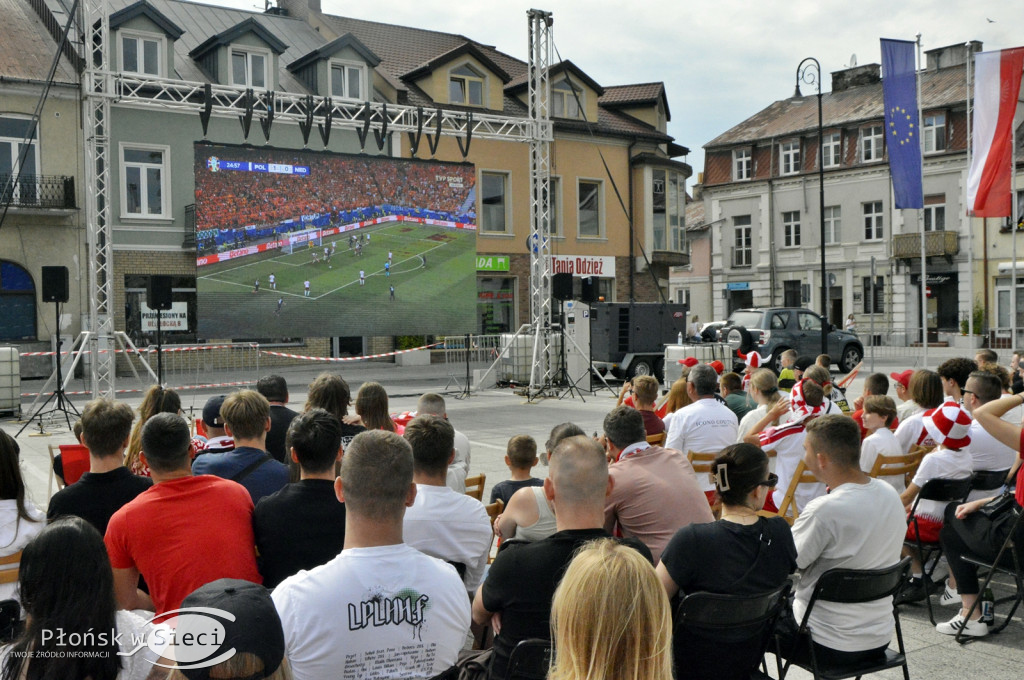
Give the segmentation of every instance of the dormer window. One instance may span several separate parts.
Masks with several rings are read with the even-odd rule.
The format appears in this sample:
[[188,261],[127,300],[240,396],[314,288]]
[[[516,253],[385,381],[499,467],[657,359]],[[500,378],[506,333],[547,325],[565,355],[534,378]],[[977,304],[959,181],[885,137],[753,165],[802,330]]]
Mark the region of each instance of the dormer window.
[[552,112],[555,117],[580,119],[582,116],[580,108],[584,103],[584,93],[582,89],[573,85],[567,80],[563,79],[552,85]]
[[165,49],[165,39],[161,36],[149,34],[127,32],[122,30],[120,34],[120,57],[121,70],[126,73],[133,73],[143,75],[162,76],[165,72],[163,65],[163,56]]
[[352,62],[330,61],[330,97],[362,100],[368,98],[365,83],[366,68],[364,64]]
[[231,84],[233,85],[251,88],[267,88],[268,78],[268,65],[271,59],[268,52],[232,47],[230,51],[231,59]]
[[483,94],[484,84],[484,76],[472,67],[467,64],[454,69],[450,72],[449,87],[449,103],[481,107],[484,106]]

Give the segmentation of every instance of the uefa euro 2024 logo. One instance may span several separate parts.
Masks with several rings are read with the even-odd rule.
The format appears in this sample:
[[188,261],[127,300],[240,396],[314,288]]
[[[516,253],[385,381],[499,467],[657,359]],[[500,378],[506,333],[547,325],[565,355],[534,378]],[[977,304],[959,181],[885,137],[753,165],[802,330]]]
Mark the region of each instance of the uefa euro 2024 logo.
[[207,161],[207,165],[208,169],[212,172],[217,172],[221,169],[220,166],[220,162],[219,158],[215,156],[210,156]]

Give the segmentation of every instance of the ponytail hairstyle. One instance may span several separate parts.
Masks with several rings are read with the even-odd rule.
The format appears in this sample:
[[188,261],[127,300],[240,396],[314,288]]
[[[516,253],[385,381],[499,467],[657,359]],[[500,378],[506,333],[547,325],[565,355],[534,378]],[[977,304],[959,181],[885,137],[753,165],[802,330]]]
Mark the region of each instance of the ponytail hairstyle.
[[747,443],[739,443],[724,448],[712,464],[712,474],[718,495],[724,505],[737,506],[745,505],[747,496],[766,479],[768,474],[768,457],[759,446]]

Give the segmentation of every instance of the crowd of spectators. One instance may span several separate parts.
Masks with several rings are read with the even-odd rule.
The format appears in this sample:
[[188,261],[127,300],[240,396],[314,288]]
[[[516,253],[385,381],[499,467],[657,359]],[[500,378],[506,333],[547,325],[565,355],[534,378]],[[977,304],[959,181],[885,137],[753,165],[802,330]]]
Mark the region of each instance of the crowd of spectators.
[[[344,224],[392,214],[417,215],[471,222],[476,209],[471,202],[476,175],[470,165],[440,164],[324,154],[304,154],[275,159],[276,163],[310,167],[309,175],[225,170],[209,171],[205,159],[197,159],[196,184],[196,215],[198,251],[202,254],[251,245],[261,240],[308,228]],[[266,153],[259,150],[236,149],[232,151],[232,161],[267,162]]]
[[[81,440],[90,453],[90,472],[52,497],[47,520],[25,500],[16,441],[0,431],[0,504],[7,508],[0,555],[21,552],[18,590],[27,616],[12,644],[0,650],[1,677],[161,678],[182,647],[149,645],[143,656],[118,657],[115,638],[89,638],[86,656],[32,655],[25,651],[54,649],[44,630],[108,630],[150,636],[180,607],[217,607],[240,617],[223,631],[238,653],[208,676],[225,678],[424,678],[480,667],[480,677],[504,678],[516,645],[532,637],[553,641],[550,677],[745,678],[761,656],[763,629],[744,628],[720,635],[673,636],[671,612],[682,598],[697,592],[744,596],[793,590],[774,629],[782,656],[804,663],[809,649],[819,664],[847,666],[882,661],[894,631],[893,601],[811,603],[816,583],[830,569],[880,570],[912,557],[911,578],[896,598],[902,606],[933,594],[961,611],[936,632],[981,637],[990,632],[980,607],[977,571],[963,556],[994,557],[1011,526],[980,510],[1002,486],[1020,480],[1021,403],[1007,371],[988,361],[959,359],[936,370],[892,374],[899,399],[917,404],[894,432],[897,410],[886,375],[874,374],[848,414],[840,407],[841,388],[822,367],[803,361],[787,391],[767,368],[751,371],[745,391],[738,375],[694,362],[660,406],[653,379],[636,381],[604,419],[600,435],[589,436],[571,422],[554,427],[544,447],[547,477],[533,477],[538,445],[527,433],[510,439],[505,460],[512,480],[495,486],[492,502],[505,510],[491,523],[483,503],[464,493],[470,442],[450,424],[442,396],[424,393],[414,413],[390,414],[386,389],[365,382],[355,397],[337,373],[317,376],[301,413],[287,409],[288,387],[281,376],[266,376],[252,389],[211,397],[202,411],[202,434],[192,437],[174,394],[160,389],[147,394],[133,435],[131,408],[111,399],[95,399],[82,410]],[[1002,479],[959,503],[916,499],[931,479],[962,479],[996,469]],[[909,484],[874,473],[879,456],[924,456]],[[903,546],[917,536],[945,548],[948,570]],[[691,456],[711,453],[709,473],[695,474]],[[1020,509],[1024,484],[1018,483],[1013,502]],[[936,588],[919,591],[923,579],[932,579]],[[797,626],[807,615],[809,639]],[[194,677],[186,667],[169,677]],[[805,470],[816,482],[797,483]],[[487,649],[468,649],[489,637]]]

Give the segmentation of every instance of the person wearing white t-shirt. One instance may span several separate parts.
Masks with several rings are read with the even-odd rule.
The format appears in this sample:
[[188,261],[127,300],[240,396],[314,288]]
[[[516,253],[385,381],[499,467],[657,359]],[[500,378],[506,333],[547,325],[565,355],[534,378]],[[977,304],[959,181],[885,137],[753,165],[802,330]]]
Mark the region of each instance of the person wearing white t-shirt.
[[[862,425],[870,433],[862,440],[860,466],[865,473],[870,474],[879,455],[886,456],[900,456],[905,455],[890,428],[896,413],[896,405],[890,397],[881,395],[869,395],[863,401]],[[898,492],[902,493],[906,487],[904,475],[887,475],[878,478],[888,483]]]
[[[971,417],[957,402],[946,401],[938,407],[925,412],[922,418],[922,425],[936,444],[936,448],[923,458],[911,482],[900,498],[909,514],[920,491],[929,480],[937,479],[962,480],[972,476],[972,460],[969,451],[971,444],[970,432]],[[922,499],[917,501],[915,511],[916,523],[910,523],[907,528],[906,538],[908,542],[916,541],[919,536],[922,543],[938,543],[947,502]],[[919,552],[914,548],[904,547],[904,555],[912,556],[911,581],[898,595],[898,602],[913,602],[927,597]]]
[[[1017,457],[1017,451],[997,440],[976,422],[972,422],[970,429],[972,467],[973,471],[1008,471],[1013,467]],[[998,399],[1002,396],[1002,383],[996,375],[983,370],[971,373],[966,382],[963,405],[972,414],[977,407]],[[997,493],[1002,483],[994,487],[972,489],[967,501],[990,497]]]
[[[822,415],[824,398],[822,386],[810,379],[803,379],[792,386],[789,401],[781,400],[754,426],[744,441],[761,447],[766,451],[772,450],[776,451],[776,462],[775,473],[778,477],[777,485],[766,501],[765,510],[775,512],[779,510],[802,457],[806,423]],[[796,511],[801,512],[807,503],[826,492],[824,483],[798,485],[792,497]],[[781,423],[773,427],[772,423]]]
[[[469,472],[471,456],[470,442],[467,436],[456,429],[454,435],[455,458],[448,466],[447,479],[447,485],[458,493],[465,493],[466,489],[465,480]],[[435,415],[449,421],[444,399],[442,395],[435,393],[424,393],[417,402],[416,415]]]
[[[685,455],[690,451],[705,453],[716,453],[735,442],[738,424],[737,416],[723,403],[715,399],[715,389],[719,378],[713,368],[703,363],[692,367],[688,376],[686,388],[692,403],[678,411],[672,419],[665,444],[665,448],[678,450]],[[698,478],[703,492],[710,497],[714,492],[714,486],[708,478]]]
[[310,294],[310,288],[311,284],[310,280],[305,280],[304,283],[304,296],[309,298]]
[[[797,551],[797,573],[793,611],[796,621],[802,621],[817,580],[828,570],[838,568],[869,570],[890,567],[898,562],[906,526],[904,511],[897,492],[885,482],[868,477],[860,468],[860,432],[857,423],[847,416],[829,415],[814,419],[806,425],[804,462],[815,475],[829,486],[832,492],[809,502],[794,524],[793,536]],[[809,626],[818,664],[826,666],[881,660],[892,637],[894,622],[891,597],[872,602],[853,604],[819,601],[815,603],[809,618]],[[780,621],[783,656],[794,656],[795,627],[784,617]]]
[[269,273],[268,279],[270,286],[272,290],[276,290],[276,279],[275,274],[271,273],[270,275]]
[[359,285],[364,287],[365,283],[365,270],[360,269],[359,274]]
[[431,678],[454,664],[470,626],[470,604],[464,585],[453,566],[416,550],[403,542],[403,520],[406,508],[414,504],[418,489],[413,482],[413,459],[410,445],[396,433],[372,429],[357,435],[345,450],[340,476],[334,484],[338,499],[346,504],[346,526],[344,548],[337,558],[310,571],[301,571],[278,585],[272,596],[284,629],[286,655],[296,680],[353,677],[369,680],[400,678]]
[[462,567],[463,579],[468,591],[474,592],[481,582],[485,571],[493,534],[487,512],[482,503],[474,498],[454,491],[446,485],[448,465],[454,460],[454,428],[443,418],[432,415],[419,415],[405,426],[404,437],[412,446],[414,461],[414,480],[417,486],[417,496],[415,502],[406,512],[404,520],[404,536],[406,544],[432,556]]

